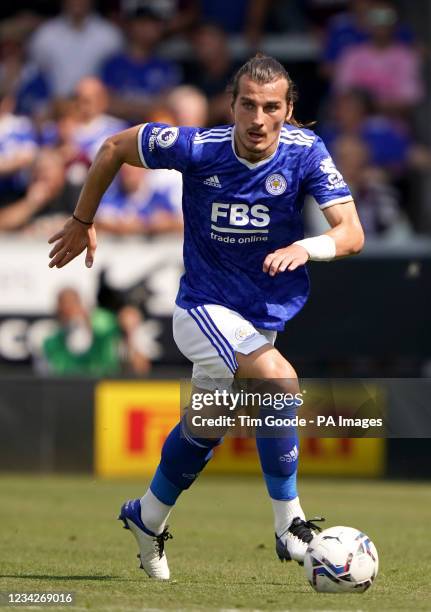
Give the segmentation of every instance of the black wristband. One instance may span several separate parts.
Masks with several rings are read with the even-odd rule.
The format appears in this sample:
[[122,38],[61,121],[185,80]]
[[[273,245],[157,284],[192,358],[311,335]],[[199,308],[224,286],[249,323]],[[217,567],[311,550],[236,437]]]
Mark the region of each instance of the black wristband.
[[89,226],[93,225],[93,221],[91,222],[89,222],[82,220],[79,218],[73,213],[72,216],[73,219],[79,222],[84,225]]

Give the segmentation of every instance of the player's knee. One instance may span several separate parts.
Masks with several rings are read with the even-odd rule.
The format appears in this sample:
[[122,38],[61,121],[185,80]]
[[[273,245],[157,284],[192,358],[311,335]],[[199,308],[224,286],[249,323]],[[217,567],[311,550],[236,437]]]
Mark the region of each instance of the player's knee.
[[274,351],[267,355],[265,360],[262,361],[260,369],[260,377],[266,379],[279,380],[282,385],[282,381],[296,381],[297,377],[296,372],[289,362],[285,359],[276,351]]
[[237,354],[238,364],[239,364],[238,375],[240,378],[259,379],[275,379],[296,380],[297,376],[295,371],[291,364],[274,348],[262,347],[263,348],[247,355]]
[[292,379],[296,380],[296,374],[294,370],[288,362],[282,363],[275,361],[268,364],[263,373],[263,377],[266,378],[281,380]]
[[188,443],[196,448],[209,451],[220,445],[223,441],[223,436],[219,436],[215,435],[208,438],[199,436],[190,428],[186,418],[183,417],[181,424],[181,434],[186,444]]

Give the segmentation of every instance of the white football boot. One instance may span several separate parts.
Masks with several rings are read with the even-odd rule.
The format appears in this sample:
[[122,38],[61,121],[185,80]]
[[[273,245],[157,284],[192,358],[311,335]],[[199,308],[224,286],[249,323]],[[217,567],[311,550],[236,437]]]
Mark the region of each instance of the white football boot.
[[310,520],[306,521],[299,517],[295,517],[286,531],[279,536],[275,533],[276,543],[276,552],[281,562],[293,560],[303,566],[304,556],[309,544],[313,538],[321,529],[319,526],[314,524],[313,521],[324,521],[325,519],[321,517],[316,517]]
[[169,580],[170,574],[166,556],[164,549],[165,541],[172,538],[166,527],[163,532],[157,535],[147,528],[142,521],[140,499],[128,500],[122,507],[118,519],[123,521],[125,529],[131,530],[137,542],[140,553],[137,555],[141,562],[140,567],[146,572],[148,576],[157,580]]

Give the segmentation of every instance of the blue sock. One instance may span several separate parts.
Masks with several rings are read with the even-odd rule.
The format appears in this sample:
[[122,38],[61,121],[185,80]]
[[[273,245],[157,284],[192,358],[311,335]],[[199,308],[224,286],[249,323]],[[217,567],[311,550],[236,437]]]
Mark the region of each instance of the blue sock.
[[174,505],[177,499],[182,492],[190,487],[213,455],[213,448],[221,443],[222,438],[209,439],[192,437],[188,429],[184,418],[176,426],[165,440],[162,450],[160,463],[152,480],[150,488],[154,495],[163,503],[169,505]]
[[[266,437],[270,431],[274,432],[275,428],[263,427],[259,435],[259,429],[256,435],[256,442],[262,469],[268,492],[271,498],[277,500],[290,500],[297,497],[296,479],[299,453],[299,442],[295,426],[281,426],[276,428],[278,437]],[[288,408],[278,411],[270,409],[259,411],[262,419],[269,415],[279,418],[293,418],[296,413],[296,407]]]

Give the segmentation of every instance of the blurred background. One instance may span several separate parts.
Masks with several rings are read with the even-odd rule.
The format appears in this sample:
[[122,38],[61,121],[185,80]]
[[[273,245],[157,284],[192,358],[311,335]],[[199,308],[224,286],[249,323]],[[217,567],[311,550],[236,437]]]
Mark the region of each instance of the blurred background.
[[[96,220],[100,240],[94,269],[86,270],[80,258],[62,270],[48,270],[48,239],[72,212],[92,159],[105,138],[137,122],[160,121],[175,125],[206,126],[230,123],[230,99],[225,88],[236,69],[257,50],[273,55],[285,65],[298,88],[297,119],[311,126],[323,139],[353,193],[368,243],[360,257],[327,264],[310,264],[312,291],[309,303],[276,342],[303,377],[428,378],[431,374],[431,109],[430,72],[431,2],[366,0],[72,0],[34,0],[0,8],[0,469],[52,471],[95,471],[122,474],[150,473],[162,439],[178,415],[176,399],[165,399],[169,381],[190,375],[190,366],[173,345],[171,316],[182,266],[181,176],[174,171],[151,171],[124,166],[103,198]],[[429,440],[394,440],[355,450],[356,443],[306,442],[311,473],[316,473],[316,458],[327,457],[327,473],[339,473],[352,457],[351,475],[430,475],[430,467],[420,460]],[[324,231],[325,221],[313,200],[305,209],[306,232],[309,236]],[[243,457],[247,467],[252,452],[245,441],[232,443],[226,462]],[[146,410],[160,403],[161,413],[151,422]],[[105,470],[104,452],[114,458]]]

